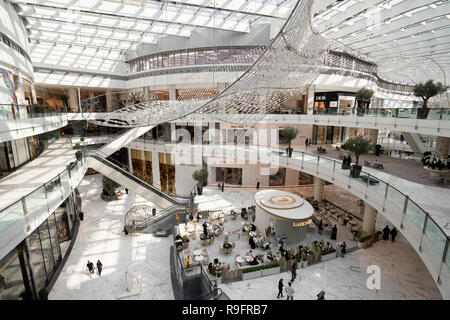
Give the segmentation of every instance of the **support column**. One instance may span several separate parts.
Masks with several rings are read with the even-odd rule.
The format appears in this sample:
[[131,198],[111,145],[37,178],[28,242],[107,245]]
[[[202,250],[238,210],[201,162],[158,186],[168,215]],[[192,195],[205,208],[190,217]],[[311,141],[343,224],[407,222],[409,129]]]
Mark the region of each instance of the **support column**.
[[112,98],[111,94],[112,94],[110,89],[107,89],[105,93],[106,93],[105,98],[106,96],[106,112],[112,112],[113,110],[113,105]]
[[377,144],[378,140],[378,129],[366,129],[366,135],[368,140],[372,146],[375,146]]
[[128,163],[129,171],[132,175],[133,173],[133,167],[132,163],[131,150],[130,148],[127,148],[128,154]]
[[144,150],[140,150],[141,154],[140,155],[140,160],[142,161],[143,173],[143,177],[145,178],[147,174],[146,171],[145,155],[145,151]]
[[160,173],[159,159],[159,155],[158,152],[151,152],[152,166],[153,185],[160,188],[161,184]]
[[174,123],[170,123],[170,139],[172,142],[176,142],[176,123],[172,122]]
[[70,112],[78,112],[78,100],[77,95],[78,97],[77,89],[75,88],[69,88],[68,90],[68,94],[69,98],[68,101]]
[[177,96],[176,95],[176,90],[175,86],[171,86],[170,88],[169,86],[169,100],[173,101],[176,100]]
[[365,203],[364,213],[362,229],[372,235],[375,233],[376,222],[377,218],[377,213],[376,209],[372,207],[367,203]]
[[322,202],[323,190],[324,180],[320,178],[316,177],[314,177],[314,200],[318,201],[320,203]]
[[446,159],[448,155],[449,151],[450,138],[446,137],[442,137],[438,136],[437,139],[436,143],[435,154],[436,158],[440,158],[442,157]]
[[21,105],[25,104],[25,101],[24,84],[22,75],[19,73],[17,76],[17,87],[15,92],[16,94],[18,104]]
[[308,89],[307,102],[307,114],[313,114],[314,106],[314,102],[315,96],[314,98],[315,92],[315,87],[314,85],[310,85]]
[[37,98],[35,88],[33,83],[31,86],[31,87],[32,104],[37,104],[38,102],[37,103]]

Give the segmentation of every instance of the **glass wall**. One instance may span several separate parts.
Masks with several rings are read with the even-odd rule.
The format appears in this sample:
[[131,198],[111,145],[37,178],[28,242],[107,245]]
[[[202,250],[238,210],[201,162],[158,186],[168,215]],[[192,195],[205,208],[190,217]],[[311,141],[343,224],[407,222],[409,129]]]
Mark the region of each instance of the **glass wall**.
[[6,300],[31,299],[32,295],[31,290],[30,279],[28,271],[28,263],[23,252],[23,246],[22,244],[11,251],[4,257],[0,261],[0,300]]
[[233,185],[242,185],[242,168],[231,168],[217,167],[216,170],[216,181],[218,182],[222,182]]

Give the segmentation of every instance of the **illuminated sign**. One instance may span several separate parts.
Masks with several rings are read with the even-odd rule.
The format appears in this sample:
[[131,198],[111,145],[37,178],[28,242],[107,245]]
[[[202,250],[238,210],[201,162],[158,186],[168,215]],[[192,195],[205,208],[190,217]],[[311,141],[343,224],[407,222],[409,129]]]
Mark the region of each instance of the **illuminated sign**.
[[306,226],[310,224],[311,224],[312,220],[311,219],[307,219],[309,220],[297,222],[293,222],[293,227],[301,227]]

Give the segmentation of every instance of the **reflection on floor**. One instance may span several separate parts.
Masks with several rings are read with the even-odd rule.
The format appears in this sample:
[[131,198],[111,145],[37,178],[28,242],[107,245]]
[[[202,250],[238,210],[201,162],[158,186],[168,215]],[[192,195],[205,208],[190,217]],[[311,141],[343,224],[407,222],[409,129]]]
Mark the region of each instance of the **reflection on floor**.
[[[124,192],[123,199],[106,203],[100,199],[101,187],[101,175],[85,176],[79,188],[83,202],[84,221],[81,222],[78,236],[68,260],[54,287],[50,292],[49,299],[79,299],[83,300],[102,299],[108,299],[113,300],[126,293],[125,271],[132,269],[138,276],[142,276],[142,291],[140,295],[133,296],[128,299],[174,299],[170,280],[169,253],[169,248],[172,243],[172,237],[164,238],[157,238],[150,234],[142,234],[125,236],[123,232],[123,221],[125,213],[135,204],[151,204],[146,200],[131,192],[127,196]],[[96,264],[97,260],[101,260],[104,268],[100,278],[97,273],[90,279],[86,270],[86,265],[88,260]]]

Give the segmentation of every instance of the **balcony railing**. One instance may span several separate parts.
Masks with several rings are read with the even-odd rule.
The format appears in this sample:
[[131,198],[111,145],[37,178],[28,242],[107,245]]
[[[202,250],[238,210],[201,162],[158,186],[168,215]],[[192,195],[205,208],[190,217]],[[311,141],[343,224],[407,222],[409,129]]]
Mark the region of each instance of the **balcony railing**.
[[436,120],[450,120],[450,109],[446,108],[435,108],[431,109],[415,108],[404,109],[396,108],[356,108],[352,109],[341,110],[333,109],[320,109],[314,110],[313,114],[318,115],[341,115],[349,116],[347,115],[362,117],[396,118],[413,119]]
[[[67,107],[59,107],[55,107],[43,105],[27,105],[5,104],[0,104],[0,120],[13,120],[35,118],[40,118],[54,116],[67,115]],[[56,110],[59,108],[60,111]]]

